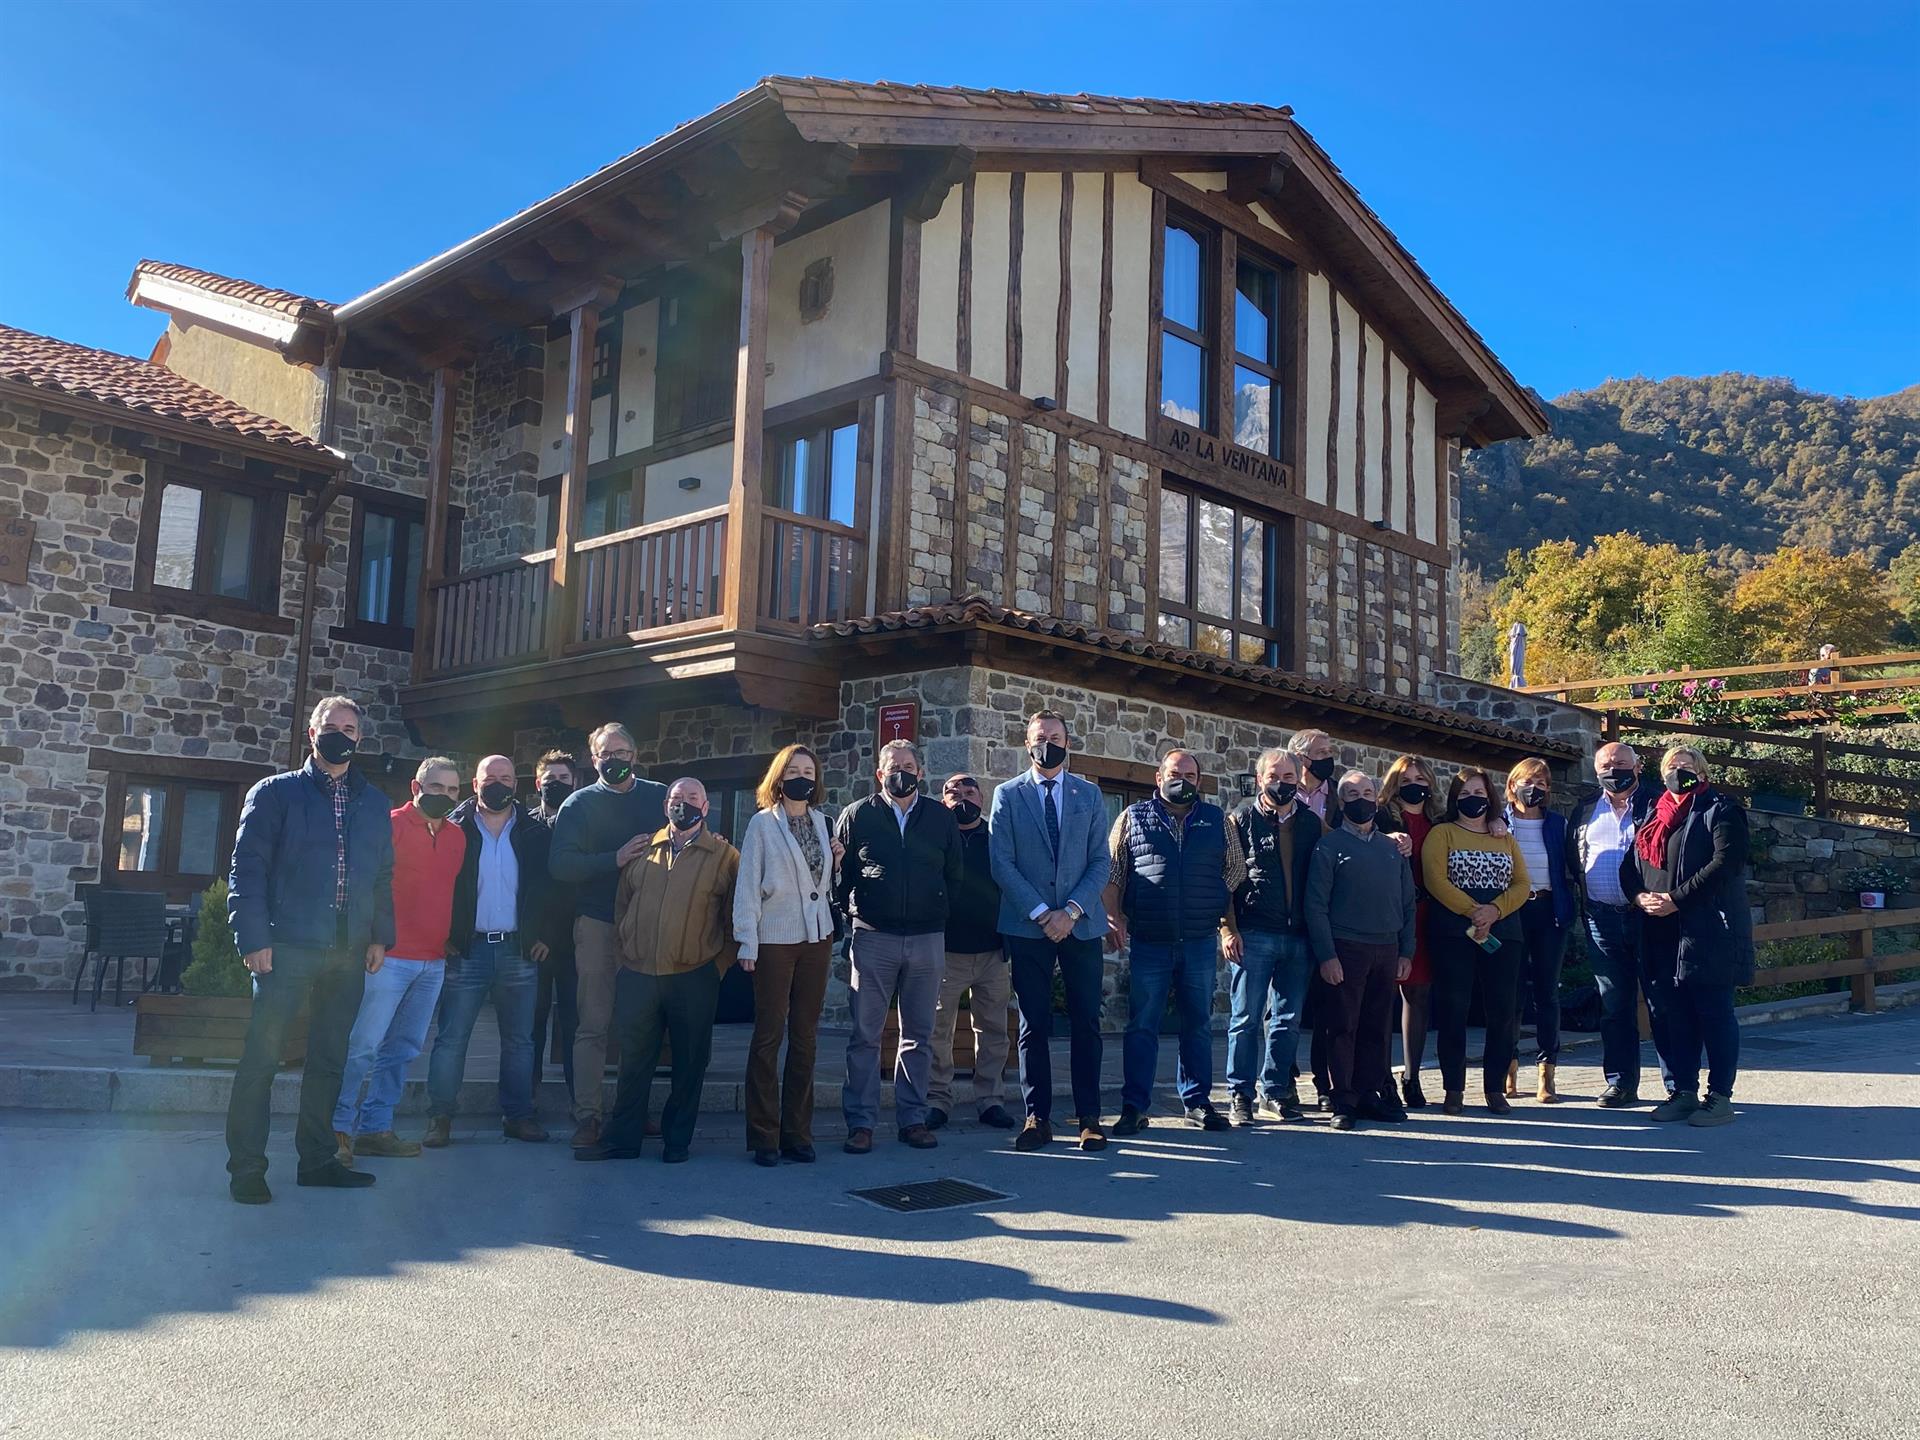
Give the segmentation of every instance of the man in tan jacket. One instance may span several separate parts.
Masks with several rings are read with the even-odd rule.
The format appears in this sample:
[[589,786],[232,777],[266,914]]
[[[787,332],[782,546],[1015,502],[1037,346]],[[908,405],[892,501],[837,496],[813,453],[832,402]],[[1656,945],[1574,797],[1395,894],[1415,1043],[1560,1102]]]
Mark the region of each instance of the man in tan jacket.
[[671,1083],[661,1122],[666,1163],[686,1161],[711,1050],[711,1034],[723,972],[737,959],[731,910],[740,857],[735,847],[706,829],[708,799],[701,781],[683,777],[669,788],[666,810],[669,823],[620,872],[614,911],[621,967],[617,977],[612,1027],[621,1051],[615,1104],[600,1142],[574,1151],[576,1160],[637,1159],[644,1137],[652,1080],[664,1034],[672,1051]]

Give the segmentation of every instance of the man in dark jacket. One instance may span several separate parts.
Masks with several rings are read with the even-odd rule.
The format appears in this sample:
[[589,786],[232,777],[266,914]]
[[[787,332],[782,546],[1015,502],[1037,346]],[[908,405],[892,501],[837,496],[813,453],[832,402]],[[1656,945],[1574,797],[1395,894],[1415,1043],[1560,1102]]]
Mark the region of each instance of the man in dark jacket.
[[[1600,1031],[1605,1088],[1598,1103],[1607,1108],[1630,1106],[1639,1101],[1641,1042],[1638,1030],[1643,920],[1632,900],[1622,868],[1631,860],[1635,835],[1654,807],[1660,790],[1643,782],[1640,758],[1631,746],[1616,741],[1600,746],[1592,762],[1599,788],[1578,799],[1566,823],[1567,890],[1581,899],[1589,944],[1589,956],[1601,1005]],[[1655,987],[1647,986],[1649,1012],[1667,1094],[1673,1093],[1661,1045]]]
[[936,800],[919,794],[923,770],[918,750],[908,741],[893,741],[879,750],[876,793],[844,809],[836,822],[835,837],[845,849],[835,877],[835,894],[853,926],[850,941],[852,1032],[849,1039],[843,1105],[849,1134],[843,1148],[850,1154],[870,1154],[878,1111],[880,1040],[890,1005],[898,993],[900,1033],[895,1071],[896,1121],[901,1142],[923,1150],[939,1143],[927,1124],[931,1036],[941,977],[950,896],[958,893],[965,875],[964,853],[953,813]]
[[510,757],[492,754],[478,763],[471,795],[451,815],[465,836],[465,855],[454,886],[445,997],[428,1073],[430,1119],[423,1144],[431,1149],[448,1146],[471,1034],[483,1004],[491,1000],[500,1036],[498,1095],[506,1137],[539,1144],[549,1137],[537,1118],[532,1018],[537,966],[548,958],[552,935],[560,922],[554,911],[549,870],[551,833],[516,800],[516,769]]
[[1323,829],[1320,819],[1297,800],[1298,763],[1289,750],[1273,748],[1260,755],[1255,772],[1259,792],[1229,818],[1246,864],[1246,876],[1233,895],[1238,937],[1226,945],[1231,967],[1231,1012],[1228,1029],[1227,1080],[1233,1122],[1244,1125],[1254,1121],[1256,1078],[1260,1089],[1260,1113],[1284,1121],[1304,1120],[1292,1075],[1300,1015],[1311,969],[1304,908],[1309,860]]
[[1238,948],[1231,898],[1246,878],[1238,840],[1220,807],[1200,798],[1198,761],[1189,751],[1169,750],[1158,767],[1156,795],[1127,808],[1117,819],[1108,838],[1113,870],[1104,896],[1114,948],[1129,946],[1129,1015],[1123,1042],[1122,1113],[1112,1132],[1126,1137],[1146,1127],[1157,1066],[1160,1025],[1170,991],[1177,994],[1180,1030],[1177,1082],[1188,1123],[1207,1130],[1227,1130],[1231,1123],[1213,1107],[1211,1017],[1219,954]]
[[953,1051],[961,997],[970,995],[968,1017],[975,1037],[974,1100],[981,1124],[1007,1130],[1015,1124],[1001,1102],[1002,1083],[1009,1051],[1008,1008],[1011,992],[1010,973],[998,926],[1002,895],[993,875],[989,829],[983,813],[984,792],[972,774],[956,773],[945,782],[941,797],[956,819],[965,858],[965,877],[951,899],[944,939],[944,959],[932,1040],[929,1129],[945,1126],[952,1105]]
[[[573,1049],[577,1024],[577,982],[572,930],[574,907],[573,888],[549,877],[547,894],[555,912],[565,920],[550,937],[548,958],[538,968],[533,1033],[536,1090],[549,1053],[549,1034],[560,1051],[570,1102],[574,1091]],[[540,756],[535,775],[537,803],[530,807],[531,818],[552,831],[561,807],[577,786],[576,763],[567,750],[553,749]]]
[[392,830],[386,798],[349,767],[365,717],[360,705],[345,696],[331,696],[315,705],[307,731],[312,752],[305,767],[262,780],[248,793],[240,816],[229,878],[228,911],[237,946],[254,978],[255,998],[243,1055],[234,1077],[227,1120],[231,1196],[239,1203],[261,1204],[272,1199],[266,1180],[271,1083],[280,1063],[286,1029],[304,1005],[311,1009],[296,1136],[298,1184],[342,1188],[369,1187],[375,1179],[339,1163],[331,1120],[342,1079],[349,1037],[362,997],[366,973],[379,970],[394,939]]
[[553,879],[574,887],[574,938],[578,1011],[574,1050],[573,1147],[579,1150],[600,1142],[604,1109],[607,1039],[620,960],[614,913],[618,877],[625,864],[650,850],[654,835],[666,825],[666,786],[635,777],[636,745],[629,731],[615,722],[597,728],[588,740],[598,780],[567,797],[552,830],[550,869]]

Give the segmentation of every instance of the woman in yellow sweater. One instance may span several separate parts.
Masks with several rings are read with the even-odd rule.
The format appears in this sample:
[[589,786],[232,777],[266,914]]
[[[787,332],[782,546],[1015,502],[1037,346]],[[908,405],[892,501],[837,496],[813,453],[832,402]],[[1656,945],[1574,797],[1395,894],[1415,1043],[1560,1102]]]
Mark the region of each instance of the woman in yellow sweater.
[[1432,966],[1432,1011],[1447,1114],[1461,1114],[1465,1084],[1467,1015],[1475,980],[1479,979],[1486,1029],[1483,1076],[1486,1105],[1493,1114],[1507,1114],[1511,1108],[1502,1092],[1515,1044],[1514,1022],[1518,972],[1525,946],[1516,914],[1529,898],[1529,881],[1517,843],[1511,834],[1489,835],[1494,789],[1484,770],[1466,769],[1455,774],[1449,788],[1445,820],[1431,829],[1422,848],[1422,871],[1431,903],[1428,940]]

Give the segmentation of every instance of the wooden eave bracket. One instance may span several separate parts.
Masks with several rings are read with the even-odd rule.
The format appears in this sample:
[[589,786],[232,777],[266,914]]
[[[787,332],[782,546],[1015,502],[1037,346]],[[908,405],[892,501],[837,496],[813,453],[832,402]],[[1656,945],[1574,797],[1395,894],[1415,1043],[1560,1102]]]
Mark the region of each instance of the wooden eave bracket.
[[977,151],[967,146],[957,146],[937,152],[922,165],[908,170],[900,197],[902,212],[906,218],[924,223],[933,221],[940,212],[950,191],[972,174],[977,158]]

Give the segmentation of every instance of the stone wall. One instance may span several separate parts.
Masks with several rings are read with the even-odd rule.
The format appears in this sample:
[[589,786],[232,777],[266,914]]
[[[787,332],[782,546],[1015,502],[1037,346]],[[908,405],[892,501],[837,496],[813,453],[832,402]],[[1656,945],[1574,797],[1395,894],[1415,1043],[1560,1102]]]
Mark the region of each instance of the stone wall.
[[1577,746],[1583,755],[1591,755],[1601,742],[1601,716],[1583,708],[1448,673],[1436,673],[1434,703],[1440,707]]
[[536,531],[545,358],[544,331],[538,328],[511,335],[490,345],[479,355],[461,388],[471,421],[456,428],[465,445],[455,449],[454,499],[465,507],[462,535],[462,568],[478,569],[536,549],[545,541]]
[[[130,484],[121,477],[147,474],[149,458],[103,424],[42,418],[36,406],[0,401],[0,513],[20,512],[36,522],[26,585],[0,585],[0,988],[57,988],[71,981],[84,939],[84,915],[75,888],[100,880],[103,837],[117,818],[105,815],[108,772],[89,768],[89,750],[279,767],[287,756],[297,654],[291,635],[115,606],[111,592],[131,590],[141,506],[157,502],[157,486]],[[298,707],[337,689],[356,695],[371,711],[364,751],[408,771],[419,756],[400,721],[395,688],[406,675],[406,654],[344,644],[329,637],[343,615],[351,506],[339,501],[330,516],[327,559],[318,571],[310,690]],[[410,429],[421,422],[417,390],[368,382],[354,400],[356,433],[370,448],[369,463],[355,468],[362,482],[404,489],[424,454]],[[279,613],[298,617],[304,568],[299,551],[302,505],[288,503]]]
[[1920,837],[1872,827],[1750,810],[1750,892],[1756,923],[1771,923],[1823,917],[1858,911],[1857,894],[1841,891],[1841,876],[1861,865],[1890,864],[1907,875],[1909,888],[1920,891]]

